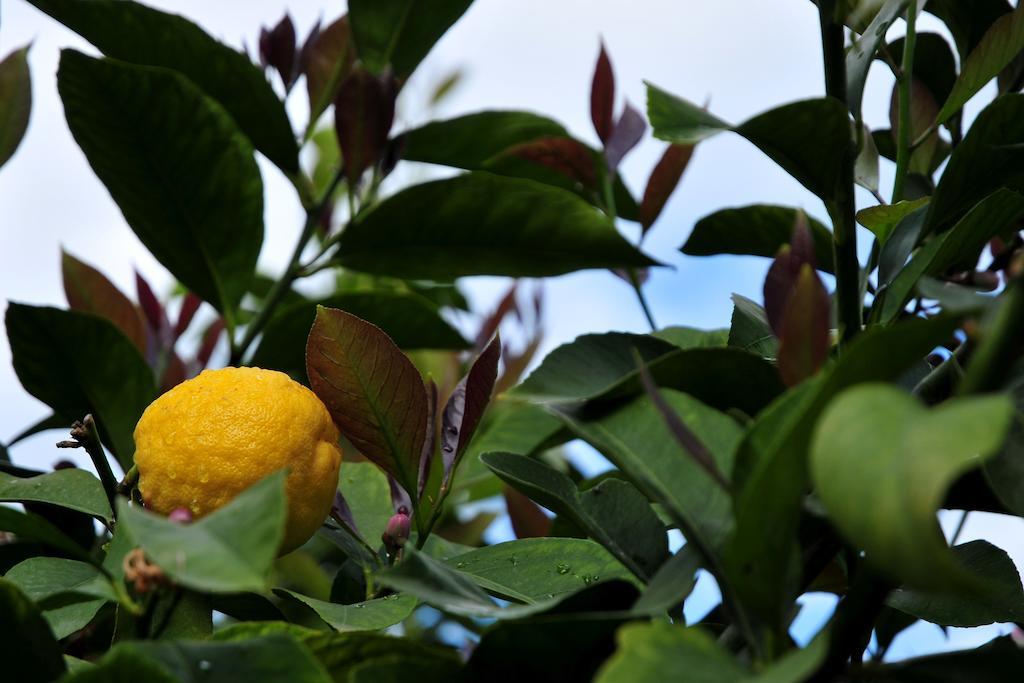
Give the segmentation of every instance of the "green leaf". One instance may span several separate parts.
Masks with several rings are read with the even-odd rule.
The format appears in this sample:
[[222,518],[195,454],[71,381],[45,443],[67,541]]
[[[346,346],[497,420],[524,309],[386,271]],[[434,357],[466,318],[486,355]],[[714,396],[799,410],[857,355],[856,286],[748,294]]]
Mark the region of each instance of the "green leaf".
[[397,654],[389,657],[382,657],[358,664],[353,667],[347,680],[351,683],[404,683],[408,680],[410,671],[415,671],[416,680],[420,683],[446,683],[457,676],[461,667],[459,662],[448,659],[425,658],[403,654]]
[[7,506],[0,506],[0,531],[5,531],[13,534],[21,541],[33,541],[45,544],[70,556],[89,562],[96,563],[79,545],[43,517],[33,513],[24,513]]
[[108,321],[91,315],[50,308],[10,303],[5,316],[7,335],[11,346],[13,366],[23,386],[31,394],[48,405],[69,424],[90,412],[97,421],[102,438],[126,471],[131,465],[134,452],[133,430],[141,414],[156,395],[152,372],[133,344]]
[[387,477],[375,464],[367,462],[343,462],[340,467],[339,478],[339,489],[345,497],[359,531],[364,537],[374,543],[379,540],[385,529],[388,520],[394,513],[390,500],[390,493]]
[[698,107],[661,89],[646,81],[647,93],[647,114],[655,136],[660,139],[679,144],[691,145],[721,132],[733,129],[731,125],[709,113],[706,109]]
[[145,354],[147,349],[146,323],[139,308],[99,271],[62,250],[62,271],[64,290],[69,306],[73,310],[94,314],[109,320],[131,340],[141,353]]
[[379,328],[341,310],[319,307],[306,347],[306,366],[311,388],[324,403],[341,430],[361,454],[397,479],[409,493],[415,495],[419,461],[428,421],[427,393],[418,370],[412,363]]
[[886,0],[859,38],[853,40],[852,46],[846,51],[847,91],[847,100],[850,104],[851,113],[859,120],[860,116],[864,89],[870,67],[880,46],[884,44],[886,32],[896,19],[900,17],[910,0]]
[[658,386],[685,392],[712,406],[723,410],[734,407],[753,415],[784,389],[775,367],[756,355],[736,348],[682,348],[653,336],[612,332],[603,334],[584,335],[555,349],[543,361],[512,393],[515,397],[541,403],[562,404],[592,401],[609,402],[643,393],[634,353],[638,353]]
[[696,573],[701,564],[701,555],[691,546],[685,546],[667,561],[663,563],[633,607],[633,613],[659,615],[681,608],[684,601],[691,593],[696,583]]
[[778,348],[778,342],[767,319],[766,313],[763,307],[751,300],[738,294],[732,294],[734,305],[728,340],[728,345],[753,353],[765,359],[772,359],[776,357]]
[[104,490],[98,479],[88,471],[75,468],[68,468],[32,477],[18,478],[0,471],[0,502],[19,502],[28,501],[49,503],[97,517],[98,519],[108,521],[114,518]]
[[12,156],[17,149],[27,129],[32,103],[31,79],[27,58],[29,47],[27,46],[8,54],[0,63],[0,168]]
[[83,628],[91,622],[102,606],[108,602],[117,602],[118,598],[110,581],[99,569],[90,564],[73,560],[40,556],[25,560],[10,569],[4,578],[18,586],[28,597],[40,606],[43,615],[57,639],[62,639]]
[[969,3],[964,3],[960,0],[928,0],[925,9],[940,19],[945,23],[957,46],[961,62],[967,59],[969,54],[981,41],[991,25],[1000,17],[1010,12],[1012,8],[1006,0],[973,0]]
[[813,430],[823,409],[837,393],[857,383],[894,380],[952,334],[957,325],[957,318],[938,317],[928,320],[918,319],[866,330],[852,343],[835,365],[825,368],[822,375],[789,391],[758,416],[746,435],[737,455],[733,476],[736,526],[725,554],[726,574],[746,606],[768,623],[781,625],[784,611],[796,593],[799,576],[796,537],[796,527],[808,486],[808,449]]
[[671,326],[652,332],[651,336],[667,341],[680,349],[703,348],[714,348],[726,346],[728,341],[728,331],[724,329],[706,330],[683,326]]
[[626,624],[617,634],[618,648],[614,656],[604,664],[595,680],[598,683],[656,683],[673,679],[712,683],[738,682],[746,678],[747,671],[708,634],[698,628],[687,628],[661,622]]
[[318,302],[299,302],[282,308],[271,320],[263,332],[260,344],[250,360],[251,365],[305,375],[304,347],[315,318],[317,306],[340,309],[374,324],[389,336],[402,349],[465,349],[470,345],[453,327],[440,316],[436,306],[417,293],[382,292],[348,292],[334,295]]
[[[932,197],[927,213],[925,234],[942,229],[960,218],[962,214],[997,189],[1004,187],[1014,190],[1024,190],[1024,169],[1019,161],[1024,138],[1024,95],[1012,94],[997,98],[978,115],[967,134],[952,154]],[[986,173],[977,173],[978,168],[984,168]]]
[[[681,251],[689,255],[714,255],[725,254],[754,255],[774,258],[780,248],[790,242],[799,210],[786,207],[769,205],[751,205],[743,207],[724,209],[698,220]],[[807,222],[813,236],[818,269],[829,273],[833,273],[832,234],[822,223],[808,217]]]
[[454,178],[416,185],[397,193],[361,216],[343,232],[339,240],[339,264],[355,270],[398,277],[444,280],[471,275],[550,276],[591,268],[642,267],[660,265],[633,247],[617,232],[612,220],[572,193],[529,180],[474,172]]
[[180,524],[130,505],[123,499],[118,500],[118,522],[127,526],[133,538],[152,560],[180,584],[198,590],[217,593],[228,593],[248,591],[261,592],[267,590],[272,565],[283,538],[286,513],[283,472],[278,472],[258,482],[221,508],[191,524]]
[[881,244],[885,244],[895,228],[905,217],[914,211],[926,205],[929,201],[929,197],[923,197],[916,200],[901,201],[891,205],[885,204],[866,208],[859,211],[856,215],[857,222],[872,232]]
[[99,662],[91,663],[88,666],[70,670],[70,675],[63,679],[61,683],[132,683],[133,681],[144,680],[148,683],[181,683],[181,680],[173,676],[166,667],[145,655],[136,648],[134,644],[127,643],[117,645],[107,652]]
[[1016,223],[1024,214],[1024,196],[1008,189],[1000,189],[981,201],[950,229],[934,237],[916,253],[885,290],[884,301],[881,307],[881,320],[889,322],[898,316],[912,295],[919,280],[924,276],[940,275],[949,270],[964,270],[973,269],[982,250],[991,239]]
[[228,113],[180,74],[164,69],[91,58],[72,50],[63,50],[58,75],[58,87],[72,134],[140,240],[164,266],[192,291],[219,309],[229,320],[252,279],[263,238],[263,186],[249,141],[240,133]]
[[989,595],[950,595],[932,594],[906,589],[897,589],[887,597],[887,605],[913,616],[943,626],[972,627],[998,622],[1003,623],[1024,621],[1024,593],[1022,589],[1020,576],[1013,562],[1005,551],[985,541],[979,540],[951,547],[957,562],[991,590]]
[[692,144],[722,131],[731,130],[746,138],[813,193],[827,201],[832,199],[837,188],[844,158],[843,154],[820,154],[821,149],[842,150],[852,146],[849,112],[844,104],[833,98],[806,100],[784,105],[757,116],[737,126],[726,123],[694,105],[663,91],[648,83],[648,115],[657,138],[680,144]]
[[980,42],[971,52],[963,64],[959,75],[948,98],[943,105],[936,119],[938,123],[943,123],[958,111],[1024,49],[1024,11],[1018,9],[1000,17],[989,28]]
[[4,664],[4,674],[11,680],[26,683],[48,683],[60,677],[66,670],[61,649],[46,623],[30,600],[10,581],[0,578],[0,631],[5,637],[0,638],[0,655]]
[[[731,498],[697,461],[681,448],[671,434],[660,413],[648,397],[642,396],[601,417],[590,419],[564,414],[563,418],[574,432],[593,446],[625,473],[636,486],[654,500],[666,506],[670,515],[690,540],[699,543],[702,548],[712,552],[722,545],[732,526]],[[741,427],[733,420],[686,394],[671,390],[661,390],[661,395],[682,421],[708,449],[720,472],[731,472],[736,451],[743,434]]]
[[[178,15],[165,13],[138,3],[121,0],[31,0],[32,4],[82,36],[110,57],[142,65],[167,68],[182,73],[225,109],[256,148],[287,174],[299,172],[297,145],[284,107],[260,70],[243,54],[215,40],[197,25]],[[194,133],[187,136],[194,140]]]
[[476,549],[447,560],[445,564],[471,579],[478,586],[495,596],[525,604],[545,603],[553,599],[575,593],[593,583],[615,579],[635,581],[634,577],[603,547],[587,539],[541,537],[516,540]]
[[440,0],[428,3],[415,0],[352,0],[349,4],[349,20],[359,56],[369,69],[378,73],[390,65],[401,79],[411,74],[433,46],[472,4],[472,0]]
[[1002,683],[1014,679],[1024,664],[1024,653],[1010,636],[1001,636],[978,648],[910,659],[872,669],[872,680],[881,683],[925,682],[930,683]]
[[277,593],[287,595],[311,608],[323,621],[336,630],[345,632],[350,631],[372,631],[384,629],[402,621],[411,615],[417,605],[417,600],[410,595],[395,594],[384,597],[348,605],[337,604],[316,599],[288,590],[278,590]]
[[867,560],[891,577],[905,581],[908,586],[925,590],[970,589],[982,585],[957,563],[940,534],[934,515],[949,487],[956,478],[996,452],[1009,426],[1013,408],[1009,400],[1001,396],[952,400],[929,411],[905,393],[886,385],[868,385],[848,390],[835,399],[824,412],[811,445],[811,472],[818,494],[836,525],[846,538],[866,552]]
[[510,453],[493,452],[482,455],[482,461],[506,483],[560,516],[567,518],[603,546],[622,563],[642,579],[649,579],[668,557],[667,539],[664,527],[645,497],[626,481],[608,479],[581,493],[569,477],[536,459]]

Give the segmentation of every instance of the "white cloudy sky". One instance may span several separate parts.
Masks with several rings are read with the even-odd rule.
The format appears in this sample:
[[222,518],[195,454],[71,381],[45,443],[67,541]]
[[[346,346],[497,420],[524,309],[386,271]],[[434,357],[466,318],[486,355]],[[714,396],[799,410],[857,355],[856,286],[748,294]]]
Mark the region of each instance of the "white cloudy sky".
[[[820,96],[823,91],[815,7],[805,0],[478,0],[426,60],[410,84],[398,127],[423,122],[417,105],[451,69],[462,68],[467,76],[436,115],[447,116],[488,108],[530,109],[555,117],[581,138],[596,143],[588,113],[589,82],[599,38],[603,37],[615,65],[619,95],[643,109],[645,79],[696,102],[710,101],[711,110],[734,122],[792,100]],[[93,52],[91,46],[21,0],[6,0],[0,15],[0,55],[31,41],[34,107],[28,134],[17,154],[0,172],[0,299],[64,306],[58,259],[61,247],[101,269],[125,291],[133,292],[133,269],[138,268],[162,291],[173,281],[139,243],[74,144],[65,123],[54,80],[59,48],[69,46]],[[701,145],[680,186],[646,244],[651,254],[673,266],[654,275],[648,289],[659,325],[726,326],[732,291],[758,298],[766,263],[759,258],[684,258],[677,250],[697,219],[719,208],[761,202],[795,205],[822,217],[822,205],[745,141],[724,134]],[[644,330],[646,326],[628,286],[605,272],[565,275],[549,282],[545,351],[580,334],[613,329]],[[330,21],[343,12],[343,4],[311,0],[228,2],[201,0],[160,0],[149,4],[186,15],[229,44],[254,46],[260,25],[277,21],[287,6],[303,36],[319,15]],[[270,272],[281,268],[303,220],[289,185],[265,163],[267,239],[260,262]],[[0,440],[5,440],[49,411],[22,390],[11,368],[8,344],[0,343]],[[1020,521],[976,514],[962,538],[991,534],[1020,562],[1024,559]],[[919,627],[896,644],[900,655],[918,654],[948,645],[964,646],[989,635],[954,631],[947,645],[935,629]],[[868,125],[885,128],[892,77],[882,66],[874,67],[865,107]],[[640,191],[664,144],[648,138],[624,163],[623,172],[634,192]],[[17,461],[42,467],[56,459],[52,435],[42,435],[12,449]],[[473,300],[484,310],[506,283],[496,278],[478,278],[467,283]],[[807,611],[807,627],[827,614],[828,600],[816,599]],[[291,105],[298,126],[305,124],[301,87]],[[938,30],[938,23],[924,16],[922,29]]]

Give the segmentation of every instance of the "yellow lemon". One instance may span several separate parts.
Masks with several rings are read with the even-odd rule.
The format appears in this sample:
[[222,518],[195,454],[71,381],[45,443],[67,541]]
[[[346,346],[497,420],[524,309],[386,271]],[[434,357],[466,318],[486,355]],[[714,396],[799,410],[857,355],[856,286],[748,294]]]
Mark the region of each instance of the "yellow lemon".
[[342,454],[338,445],[339,433],[324,405],[313,392],[281,372],[244,367],[206,370],[197,377],[181,383],[154,401],[144,412],[134,431],[140,491],[148,508],[164,515],[181,506],[190,510],[195,519],[213,512],[250,486],[277,470],[287,467],[288,520],[280,552],[292,551],[311,537],[329,513],[335,493]]

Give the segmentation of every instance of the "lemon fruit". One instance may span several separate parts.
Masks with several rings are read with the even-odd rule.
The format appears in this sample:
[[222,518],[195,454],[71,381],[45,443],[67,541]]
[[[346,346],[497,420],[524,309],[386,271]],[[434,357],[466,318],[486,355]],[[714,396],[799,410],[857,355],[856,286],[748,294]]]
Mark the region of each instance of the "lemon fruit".
[[289,467],[286,484],[288,514],[281,554],[297,548],[312,536],[330,511],[337,484],[342,453],[338,445],[339,433],[324,405],[313,392],[280,372],[248,367],[207,370],[167,391],[146,408],[134,431],[140,491],[147,507],[165,516],[177,508],[188,508],[196,520],[224,505],[248,487],[276,471]]

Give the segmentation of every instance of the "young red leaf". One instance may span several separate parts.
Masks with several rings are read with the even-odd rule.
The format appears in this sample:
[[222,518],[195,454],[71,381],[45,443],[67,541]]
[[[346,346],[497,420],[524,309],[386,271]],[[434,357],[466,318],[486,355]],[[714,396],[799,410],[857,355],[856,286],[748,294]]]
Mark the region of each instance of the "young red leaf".
[[429,477],[437,442],[437,424],[438,390],[437,385],[432,378],[425,382],[427,390],[427,416],[426,435],[424,440],[419,463],[418,480],[418,495],[422,496]]
[[184,381],[188,378],[188,371],[181,357],[172,348],[168,352],[167,363],[160,384],[161,391],[165,392]]
[[615,172],[622,160],[641,140],[647,127],[646,121],[642,114],[634,108],[627,102],[621,115],[605,145],[605,156],[609,172]]
[[670,144],[652,171],[646,186],[639,210],[640,221],[644,235],[648,231],[660,214],[667,201],[675,189],[692,156],[694,145]]
[[551,530],[552,520],[542,511],[540,507],[529,498],[513,488],[507,486],[503,489],[503,494],[513,530],[517,539],[543,537],[548,536]]
[[782,321],[788,299],[803,265],[807,264],[815,268],[814,243],[809,228],[806,216],[802,211],[798,211],[790,244],[781,247],[767,273],[763,291],[765,310],[770,325],[776,336],[781,336]]
[[801,268],[787,301],[781,327],[780,342],[778,352],[778,368],[783,381],[789,386],[793,386],[814,375],[821,367],[827,358],[830,332],[830,298],[817,274],[810,264],[804,263]]
[[346,175],[351,186],[356,185],[365,170],[377,162],[385,150],[394,116],[397,86],[392,74],[386,73],[380,76],[375,76],[362,68],[356,68],[343,82],[335,99],[335,126]]
[[184,333],[193,319],[198,309],[202,302],[202,299],[190,291],[184,298],[173,333],[173,338],[176,340]]
[[305,75],[310,111],[310,120],[315,122],[335,97],[339,88],[351,71],[356,57],[354,45],[352,41],[347,16],[343,16],[322,30],[310,35],[302,51],[302,70]]
[[517,297],[518,280],[514,280],[493,311],[482,323],[475,340],[475,349],[482,349],[498,330],[501,323],[510,312],[518,309]]
[[394,477],[388,476],[389,490],[393,508],[396,513],[410,515],[412,508],[411,500],[409,494],[405,489]]
[[145,353],[146,347],[145,323],[137,306],[98,270],[77,259],[66,252],[62,252],[62,268],[63,284],[69,307],[73,310],[94,314],[107,319],[123,332],[141,352]]
[[546,167],[567,177],[587,189],[595,189],[597,185],[597,176],[595,166],[595,156],[592,150],[578,141],[568,137],[544,137],[510,147],[501,156],[506,157],[511,156]]
[[203,336],[202,342],[196,357],[196,364],[200,370],[207,366],[218,341],[225,328],[225,324],[222,318],[217,318],[207,329]]
[[456,386],[448,400],[443,412],[442,419],[441,453],[444,466],[443,489],[449,485],[457,462],[469,444],[475,430],[478,425],[489,402],[496,381],[498,364],[501,354],[501,344],[499,336],[495,336],[474,362],[467,375]]
[[612,66],[602,41],[593,76],[591,90],[591,117],[596,132],[602,143],[607,143],[612,134],[614,126],[613,114],[615,91],[615,81]]
[[285,15],[273,29],[268,30],[262,27],[259,40],[260,61],[264,68],[269,66],[277,70],[285,86],[286,90],[290,90],[298,75],[298,65],[296,60],[297,42],[295,27],[289,15]]
[[417,369],[386,334],[376,326],[341,310],[319,306],[306,346],[306,368],[311,388],[325,404],[342,433],[362,454],[400,482],[407,491],[416,491],[419,462],[425,437],[428,412],[427,392]]

